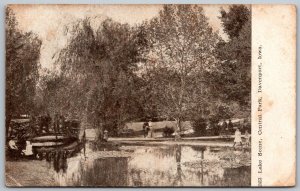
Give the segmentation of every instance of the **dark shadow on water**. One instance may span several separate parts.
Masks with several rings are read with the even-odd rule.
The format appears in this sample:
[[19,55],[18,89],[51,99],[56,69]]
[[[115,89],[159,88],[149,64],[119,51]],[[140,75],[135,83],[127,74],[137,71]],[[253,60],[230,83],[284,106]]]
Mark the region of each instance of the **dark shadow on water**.
[[46,159],[47,161],[51,162],[53,156],[53,167],[56,172],[58,172],[63,171],[61,172],[66,173],[68,167],[67,160],[67,152],[62,151],[58,151],[50,154],[49,153]]
[[121,186],[128,185],[128,177],[129,173],[128,168],[128,159],[124,157],[120,157],[118,158],[110,158],[98,159],[94,160],[92,165],[86,169],[82,168],[80,169],[83,169],[79,172],[82,176],[81,180],[81,184],[85,186],[117,186]]

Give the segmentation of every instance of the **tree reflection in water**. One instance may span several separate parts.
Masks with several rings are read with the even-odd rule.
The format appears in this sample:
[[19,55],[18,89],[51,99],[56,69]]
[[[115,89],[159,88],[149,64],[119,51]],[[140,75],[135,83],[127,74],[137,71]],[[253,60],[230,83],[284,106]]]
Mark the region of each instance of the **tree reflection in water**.
[[183,184],[183,180],[182,180],[184,175],[181,167],[181,158],[182,150],[181,145],[177,145],[175,150],[176,151],[175,155],[177,167],[177,171],[176,173],[177,175],[174,182],[173,181],[173,185],[180,186],[184,185]]
[[66,173],[68,167],[67,160],[67,151],[56,151],[54,156],[53,165],[54,169],[56,172],[60,172],[61,169],[63,173]]
[[[71,186],[108,186],[112,187],[117,186],[204,186],[250,186],[250,181],[251,173],[250,167],[230,168],[222,167],[219,159],[222,154],[230,151],[223,149],[211,149],[201,146],[189,146],[176,145],[172,146],[152,147],[139,146],[129,147],[123,146],[122,150],[131,150],[130,156],[122,157],[115,155],[110,157],[99,155],[99,158],[91,158],[95,151],[89,150],[85,157],[72,157],[72,154],[67,152],[57,152],[50,154],[48,161],[52,161],[54,170],[59,174],[60,184]],[[115,153],[120,151],[102,151],[102,148],[100,153],[115,152]],[[84,149],[83,154],[87,151]]]
[[204,151],[208,150],[207,149],[207,147],[201,146],[191,146],[191,150],[192,149],[197,152],[201,153],[200,168],[196,174],[199,178],[202,186],[203,184],[204,186],[204,174],[206,174],[207,176],[208,173],[204,171],[204,163],[203,165],[204,157]]
[[120,157],[116,158],[104,158],[95,160],[91,166],[87,169],[80,172],[82,177],[81,180],[81,184],[85,186],[122,186],[128,185],[128,162],[126,157]]

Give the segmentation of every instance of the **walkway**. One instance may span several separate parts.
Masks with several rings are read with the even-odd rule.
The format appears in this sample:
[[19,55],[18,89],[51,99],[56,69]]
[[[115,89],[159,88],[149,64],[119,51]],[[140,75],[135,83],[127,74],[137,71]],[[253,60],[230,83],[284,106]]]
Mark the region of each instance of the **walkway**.
[[226,141],[226,139],[228,140],[228,138],[233,139],[235,136],[231,136],[227,138],[216,136],[211,136],[209,137],[189,137],[181,138],[180,140],[176,141],[172,138],[145,138],[141,137],[129,138],[109,138],[109,142],[113,142],[118,143],[129,145],[133,144],[138,145],[189,145],[194,146],[192,145],[199,146],[213,146],[228,147],[233,145],[233,140],[232,141]]

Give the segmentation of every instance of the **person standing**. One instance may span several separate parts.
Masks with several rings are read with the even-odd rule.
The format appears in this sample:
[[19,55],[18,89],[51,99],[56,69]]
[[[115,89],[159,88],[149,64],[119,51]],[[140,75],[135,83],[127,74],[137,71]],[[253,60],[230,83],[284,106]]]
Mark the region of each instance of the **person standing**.
[[246,130],[245,133],[245,145],[246,147],[250,147],[250,133],[249,135],[248,130]]
[[237,128],[235,132],[234,142],[233,147],[235,147],[238,142],[241,146],[243,146],[242,143],[241,135],[241,131]]
[[228,127],[226,120],[224,120],[222,124],[222,126],[223,130],[227,130],[227,125]]
[[108,140],[108,130],[105,129],[104,132],[103,137],[103,139],[106,143]]
[[232,132],[233,132],[233,124],[231,120],[232,119],[229,119],[228,126],[229,131]]
[[225,138],[229,133],[228,129],[228,125],[226,121],[224,120],[222,124],[222,130],[224,133]]
[[146,137],[148,133],[148,129],[149,125],[148,122],[144,122],[143,126],[143,130],[144,138]]
[[26,156],[33,155],[32,147],[32,143],[31,145],[30,141],[26,141],[26,146],[24,150],[23,149],[21,154],[25,155]]
[[148,136],[152,138],[153,136],[153,124],[151,120],[150,120],[148,124],[149,124],[148,130],[149,128]]

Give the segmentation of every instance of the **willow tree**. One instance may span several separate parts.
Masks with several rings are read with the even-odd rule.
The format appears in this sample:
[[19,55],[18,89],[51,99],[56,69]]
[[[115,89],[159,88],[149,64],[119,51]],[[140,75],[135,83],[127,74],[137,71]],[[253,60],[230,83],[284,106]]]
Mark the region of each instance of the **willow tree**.
[[151,87],[151,93],[158,101],[157,106],[161,115],[165,115],[176,120],[178,129],[176,130],[181,131],[181,121],[196,112],[204,113],[208,97],[209,84],[209,80],[206,76],[207,71],[211,70],[215,67],[216,60],[214,56],[214,50],[219,38],[208,23],[208,19],[204,14],[203,7],[196,5],[165,5],[160,12],[158,17],[152,19],[148,24],[148,36],[147,36],[149,48],[146,54],[147,61],[144,67],[147,74],[147,78]]
[[135,71],[137,63],[139,59],[139,33],[136,27],[133,27],[126,24],[121,24],[108,19],[103,21],[98,28],[93,28],[90,23],[90,19],[84,19],[73,25],[67,30],[71,37],[66,47],[60,51],[57,61],[61,69],[61,74],[68,83],[62,87],[62,104],[58,107],[65,107],[61,109],[67,113],[74,113],[82,119],[84,117],[87,124],[99,129],[101,133],[104,128],[110,130],[110,132],[122,127],[125,122],[130,120],[138,115],[139,105],[136,101],[137,92]]

